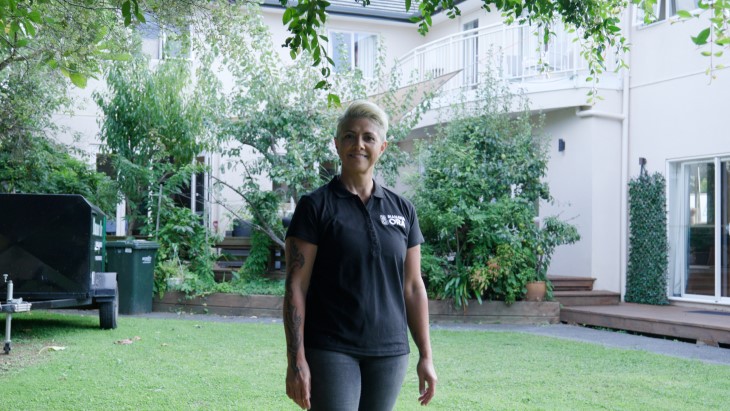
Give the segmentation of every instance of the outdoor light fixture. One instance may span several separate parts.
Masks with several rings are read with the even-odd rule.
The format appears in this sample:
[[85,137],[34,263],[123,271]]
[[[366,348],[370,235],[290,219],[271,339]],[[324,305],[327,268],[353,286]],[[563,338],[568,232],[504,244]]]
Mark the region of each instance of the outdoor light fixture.
[[558,140],[558,148],[559,152],[563,152],[565,149],[565,142],[562,138]]

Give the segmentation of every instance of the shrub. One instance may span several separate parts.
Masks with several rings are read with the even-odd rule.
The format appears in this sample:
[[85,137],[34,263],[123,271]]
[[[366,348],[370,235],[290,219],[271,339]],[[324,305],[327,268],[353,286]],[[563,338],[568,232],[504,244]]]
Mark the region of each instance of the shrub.
[[[429,246],[424,249],[424,272],[428,275],[429,293],[439,298],[452,298],[457,306],[465,305],[469,298],[500,300],[510,303],[524,296],[527,281],[544,276],[553,248],[560,244],[577,241],[578,237],[575,228],[554,218],[541,227],[535,225],[538,201],[550,199],[548,185],[543,182],[548,160],[546,141],[538,132],[542,119],[531,114],[525,97],[512,95],[507,86],[486,73],[486,78],[478,92],[479,97],[475,104],[468,107],[464,105],[455,108],[453,119],[439,130],[437,137],[417,145],[425,170],[413,178],[414,202],[418,209],[422,231]],[[513,107],[522,107],[516,113]]]

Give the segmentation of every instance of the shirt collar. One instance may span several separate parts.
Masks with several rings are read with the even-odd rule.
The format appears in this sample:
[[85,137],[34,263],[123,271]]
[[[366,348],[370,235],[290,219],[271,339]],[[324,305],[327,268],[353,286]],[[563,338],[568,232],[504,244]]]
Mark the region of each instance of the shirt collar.
[[[340,180],[339,175],[333,177],[329,184],[330,187],[338,197],[342,198],[346,198],[351,197],[357,195],[348,191],[344,186]],[[384,191],[381,185],[377,183],[377,181],[373,180],[374,188],[372,196],[379,198],[382,198],[384,195]]]

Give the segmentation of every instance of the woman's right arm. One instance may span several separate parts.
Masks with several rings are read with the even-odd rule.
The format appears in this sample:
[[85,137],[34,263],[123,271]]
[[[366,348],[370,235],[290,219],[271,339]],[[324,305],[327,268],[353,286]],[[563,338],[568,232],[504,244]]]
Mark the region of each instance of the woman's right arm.
[[283,305],[283,315],[287,346],[287,359],[288,363],[286,381],[287,396],[304,409],[310,409],[310,385],[311,379],[308,365],[306,360],[303,342],[306,298],[311,276],[314,261],[318,246],[295,237],[288,237],[285,241],[286,277],[285,295]]

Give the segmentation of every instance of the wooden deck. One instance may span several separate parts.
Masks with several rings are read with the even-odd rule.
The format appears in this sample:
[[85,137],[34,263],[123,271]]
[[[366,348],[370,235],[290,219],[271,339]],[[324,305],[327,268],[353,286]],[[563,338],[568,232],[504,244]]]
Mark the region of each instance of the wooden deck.
[[713,346],[720,346],[730,348],[730,311],[723,311],[709,307],[688,307],[676,305],[658,306],[627,303],[621,303],[617,305],[587,306],[565,306],[561,308],[560,317],[562,322],[624,330],[644,334],[660,336],[692,341]]

